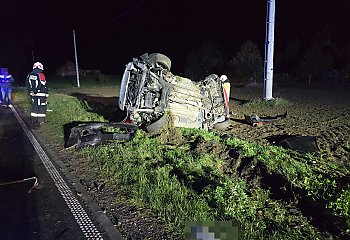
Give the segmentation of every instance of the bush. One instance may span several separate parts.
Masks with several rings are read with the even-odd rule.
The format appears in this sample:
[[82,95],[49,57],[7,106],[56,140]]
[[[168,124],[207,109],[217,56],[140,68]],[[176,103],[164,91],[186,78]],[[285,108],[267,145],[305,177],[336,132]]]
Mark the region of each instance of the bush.
[[218,44],[211,42],[203,42],[199,48],[194,48],[190,53],[187,59],[185,67],[185,76],[193,80],[197,81],[207,76],[212,73],[215,73],[222,70],[222,66],[224,65],[224,56],[225,56],[224,52],[220,49]]
[[249,40],[243,44],[238,52],[234,58],[227,64],[230,69],[230,73],[237,77],[242,78],[246,82],[261,82],[263,79],[263,59],[258,48],[256,44],[250,40]]

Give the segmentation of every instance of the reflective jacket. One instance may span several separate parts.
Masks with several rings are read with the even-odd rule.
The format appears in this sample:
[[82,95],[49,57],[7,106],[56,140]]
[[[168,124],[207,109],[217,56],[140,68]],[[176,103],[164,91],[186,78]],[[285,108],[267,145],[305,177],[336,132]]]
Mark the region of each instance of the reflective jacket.
[[12,76],[13,75],[0,75],[0,87],[3,88],[11,88],[11,85],[14,80]]
[[27,76],[26,83],[26,87],[29,94],[32,92],[32,93],[37,94],[39,93],[42,87],[42,81],[46,82],[45,76],[40,70],[36,69],[35,69]]

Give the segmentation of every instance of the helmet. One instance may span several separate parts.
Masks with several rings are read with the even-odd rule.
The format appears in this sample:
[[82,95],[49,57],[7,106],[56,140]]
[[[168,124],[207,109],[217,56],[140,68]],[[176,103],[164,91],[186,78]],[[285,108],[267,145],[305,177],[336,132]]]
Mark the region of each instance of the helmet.
[[41,70],[44,70],[43,64],[42,64],[39,62],[35,62],[33,66],[33,69],[37,68]]
[[226,75],[221,75],[220,78],[221,81],[223,82],[227,80],[228,79]]

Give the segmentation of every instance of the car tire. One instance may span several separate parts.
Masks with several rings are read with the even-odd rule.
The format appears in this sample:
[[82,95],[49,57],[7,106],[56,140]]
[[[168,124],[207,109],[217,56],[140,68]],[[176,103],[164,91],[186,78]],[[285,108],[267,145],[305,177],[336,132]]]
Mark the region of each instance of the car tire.
[[171,60],[166,56],[162,54],[158,53],[153,53],[149,55],[149,56],[151,60],[154,64],[158,63],[159,64],[166,69],[169,70],[171,69]]
[[168,120],[168,117],[165,113],[163,116],[156,121],[145,127],[147,132],[152,133],[150,132],[155,132],[161,129],[167,124]]
[[228,119],[226,120],[225,121],[214,124],[213,128],[216,129],[220,130],[227,129],[231,124],[231,120]]

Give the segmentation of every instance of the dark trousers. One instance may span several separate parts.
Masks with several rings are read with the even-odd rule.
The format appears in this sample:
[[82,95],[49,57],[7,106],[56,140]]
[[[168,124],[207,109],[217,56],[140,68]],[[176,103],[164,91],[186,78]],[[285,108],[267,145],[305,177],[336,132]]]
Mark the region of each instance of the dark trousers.
[[1,87],[1,98],[2,96],[1,102],[4,104],[8,105],[12,104],[11,101],[11,97],[12,89],[9,87]]
[[33,98],[32,96],[32,105],[31,118],[31,122],[34,123],[44,123],[46,118],[46,112],[47,108],[46,97],[38,97],[34,96]]

